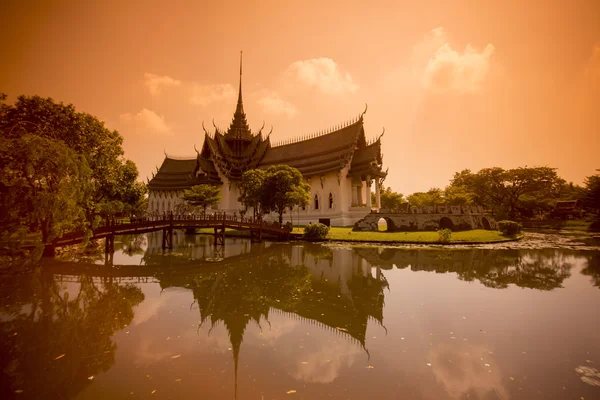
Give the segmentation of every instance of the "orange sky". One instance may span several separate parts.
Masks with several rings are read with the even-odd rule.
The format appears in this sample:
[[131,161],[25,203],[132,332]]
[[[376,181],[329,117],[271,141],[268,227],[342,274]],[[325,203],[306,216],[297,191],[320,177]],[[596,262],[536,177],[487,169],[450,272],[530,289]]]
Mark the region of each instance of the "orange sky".
[[5,0],[0,15],[0,87],[13,100],[17,94],[37,94],[75,105],[77,109],[97,116],[124,136],[126,156],[136,162],[144,179],[164,159],[164,150],[171,155],[192,157],[203,142],[202,120],[208,129],[214,116],[217,126],[227,128],[236,105],[239,50],[244,49],[244,106],[252,129],[274,125],[272,140],[276,141],[324,129],[355,117],[369,104],[365,120],[368,137],[377,137],[385,126],[384,161],[390,172],[385,184],[405,194],[445,186],[455,171],[487,167],[554,166],[565,179],[580,183],[600,166],[600,1],[418,1],[263,1],[259,2],[145,1],[29,1]]

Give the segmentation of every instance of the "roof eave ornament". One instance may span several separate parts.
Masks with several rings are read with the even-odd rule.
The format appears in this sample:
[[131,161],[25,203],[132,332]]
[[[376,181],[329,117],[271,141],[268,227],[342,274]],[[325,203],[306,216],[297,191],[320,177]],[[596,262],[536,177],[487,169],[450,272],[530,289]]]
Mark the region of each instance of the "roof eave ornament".
[[166,149],[163,149],[165,157],[168,158],[168,156],[166,152]]
[[365,103],[365,108],[362,114],[361,113],[361,117],[365,114],[366,114],[368,109],[368,105],[369,104]]
[[207,137],[208,135],[210,138],[210,135],[208,131],[206,129],[204,125],[204,121],[202,121],[202,127]]
[[199,155],[199,153],[196,147],[196,145],[194,142],[194,148],[195,152]]
[[263,124],[261,128],[259,130],[257,136],[261,134],[263,129],[264,129],[265,125],[265,121],[263,119]]

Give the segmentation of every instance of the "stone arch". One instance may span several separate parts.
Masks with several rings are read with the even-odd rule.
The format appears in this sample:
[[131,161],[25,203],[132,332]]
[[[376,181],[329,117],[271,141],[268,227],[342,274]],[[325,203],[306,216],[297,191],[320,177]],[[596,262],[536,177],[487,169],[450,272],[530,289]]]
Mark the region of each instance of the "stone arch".
[[442,229],[447,229],[454,230],[454,224],[450,218],[448,217],[442,217],[439,222],[439,228]]
[[313,200],[313,205],[315,210],[319,210],[321,205],[320,202],[320,197],[318,193],[315,193]]
[[485,230],[491,230],[491,225],[489,221],[486,217],[483,217],[482,220],[482,225]]
[[[386,217],[382,217],[378,219],[377,224],[377,229],[383,231],[394,231],[396,228],[394,222],[390,218]],[[382,224],[382,220],[384,222],[384,229],[379,229],[379,228]]]

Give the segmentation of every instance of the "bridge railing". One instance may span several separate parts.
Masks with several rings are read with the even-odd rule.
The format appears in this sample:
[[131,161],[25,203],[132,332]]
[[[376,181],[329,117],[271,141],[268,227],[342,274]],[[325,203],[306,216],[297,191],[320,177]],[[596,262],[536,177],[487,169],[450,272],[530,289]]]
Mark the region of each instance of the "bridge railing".
[[103,220],[96,229],[102,228],[119,227],[124,227],[131,226],[132,228],[136,225],[151,225],[154,223],[174,223],[179,224],[186,221],[212,221],[216,222],[220,221],[235,222],[242,224],[261,226],[266,228],[277,229],[284,231],[289,230],[285,225],[280,225],[277,221],[269,222],[259,218],[247,217],[236,214],[227,214],[223,212],[218,212],[198,214],[186,213],[188,214],[176,214],[171,212],[160,215],[154,215],[143,217],[133,217],[128,220],[130,221],[113,219]]

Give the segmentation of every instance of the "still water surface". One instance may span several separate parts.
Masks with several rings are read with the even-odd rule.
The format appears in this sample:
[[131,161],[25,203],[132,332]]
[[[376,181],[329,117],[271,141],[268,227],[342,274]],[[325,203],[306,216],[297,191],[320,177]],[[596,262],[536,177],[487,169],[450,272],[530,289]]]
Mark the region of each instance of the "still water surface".
[[46,260],[34,273],[0,275],[1,398],[88,399],[131,398],[220,399],[600,399],[600,251],[559,249],[411,249],[280,243],[252,244],[244,239],[228,239],[225,248],[215,250],[208,236],[179,234],[175,250],[163,254],[159,234],[122,238],[111,264],[105,266],[102,254],[73,261]]

